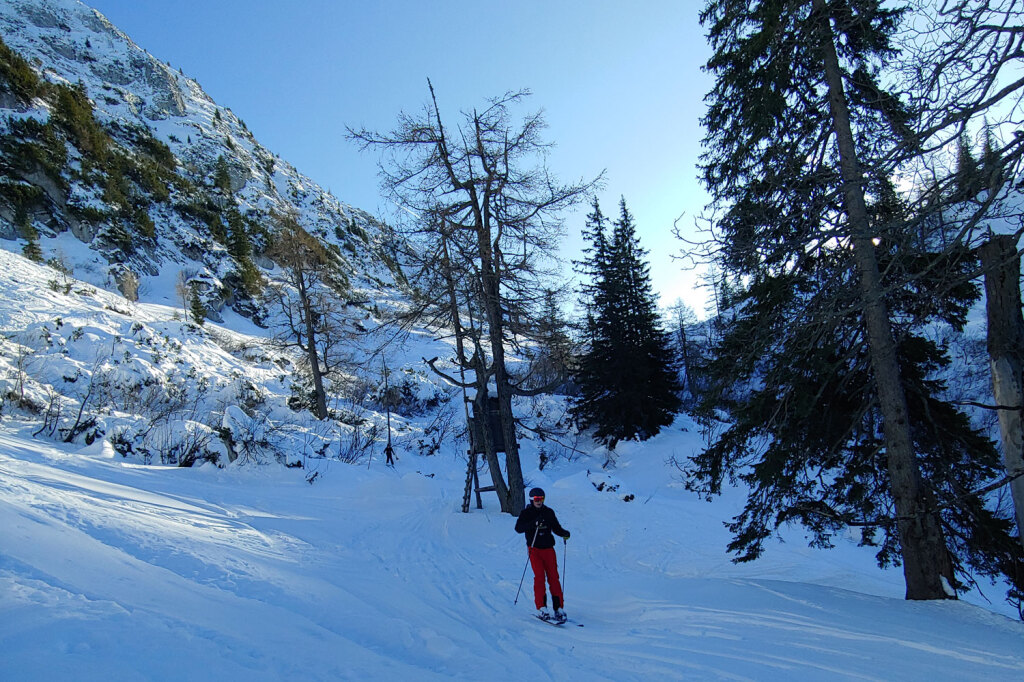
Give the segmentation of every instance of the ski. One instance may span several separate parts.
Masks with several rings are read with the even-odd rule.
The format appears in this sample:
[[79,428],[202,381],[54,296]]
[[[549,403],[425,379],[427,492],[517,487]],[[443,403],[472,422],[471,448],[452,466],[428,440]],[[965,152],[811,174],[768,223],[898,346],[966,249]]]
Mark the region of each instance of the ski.
[[555,627],[560,627],[564,625],[573,625],[579,627],[585,627],[582,623],[577,622],[570,619],[559,621],[553,618],[546,619],[536,615],[533,616],[540,621]]

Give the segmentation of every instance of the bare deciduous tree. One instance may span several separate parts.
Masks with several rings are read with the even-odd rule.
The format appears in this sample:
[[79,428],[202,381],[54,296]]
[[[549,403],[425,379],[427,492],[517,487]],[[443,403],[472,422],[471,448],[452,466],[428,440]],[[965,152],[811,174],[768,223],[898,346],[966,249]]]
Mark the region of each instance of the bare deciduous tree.
[[266,253],[284,269],[285,281],[284,285],[274,285],[269,288],[269,296],[275,302],[280,313],[278,331],[274,339],[283,346],[297,348],[301,351],[309,369],[313,386],[313,412],[320,420],[328,416],[324,377],[342,362],[341,344],[345,337],[344,305],[341,297],[345,288],[337,257],[318,240],[301,227],[293,216],[279,216],[280,230],[275,241]]
[[[420,116],[400,115],[398,128],[388,134],[350,130],[350,136],[368,148],[379,148],[389,155],[382,167],[382,185],[389,195],[413,216],[418,249],[441,268],[435,291],[444,292],[445,306],[433,307],[434,318],[455,331],[459,347],[456,363],[460,369],[475,373],[470,382],[447,376],[454,384],[476,390],[474,402],[482,417],[492,387],[498,403],[500,437],[487,426],[482,429],[485,452],[502,511],[516,514],[526,502],[512,407],[513,396],[530,393],[509,370],[505,354],[530,333],[543,301],[543,282],[551,275],[552,253],[563,231],[559,212],[583,199],[596,181],[564,185],[555,181],[542,160],[547,146],[539,136],[545,124],[539,112],[516,122],[511,111],[529,92],[511,92],[489,101],[486,108],[465,112],[455,128],[446,127],[433,87],[428,81],[431,98]],[[507,483],[495,448],[499,437],[504,446]]]

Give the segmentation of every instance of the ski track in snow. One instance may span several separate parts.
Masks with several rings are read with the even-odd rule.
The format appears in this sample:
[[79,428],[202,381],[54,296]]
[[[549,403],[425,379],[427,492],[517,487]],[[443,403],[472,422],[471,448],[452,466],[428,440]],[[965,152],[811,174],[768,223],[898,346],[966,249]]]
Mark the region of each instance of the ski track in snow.
[[0,429],[0,678],[26,680],[506,679],[523,676],[541,680],[752,679],[1020,679],[1024,674],[1024,625],[966,603],[916,603],[821,585],[757,577],[757,567],[733,567],[694,534],[663,545],[657,540],[685,517],[683,499],[660,510],[599,497],[573,474],[550,482],[549,500],[574,537],[557,555],[566,575],[567,609],[587,627],[554,629],[530,622],[532,578],[528,570],[518,608],[511,606],[525,560],[522,538],[512,531],[513,519],[492,509],[459,514],[458,462],[430,461],[438,477],[337,465],[313,487],[291,471],[127,466],[108,455],[71,455]]

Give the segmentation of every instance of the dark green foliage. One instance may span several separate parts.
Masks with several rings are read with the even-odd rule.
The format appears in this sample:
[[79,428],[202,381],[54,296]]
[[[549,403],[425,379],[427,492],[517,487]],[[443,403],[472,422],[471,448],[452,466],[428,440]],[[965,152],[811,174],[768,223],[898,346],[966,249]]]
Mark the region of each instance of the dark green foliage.
[[126,256],[132,255],[135,251],[135,244],[132,233],[122,221],[118,220],[114,220],[108,222],[101,230],[98,235],[101,240]]
[[[129,147],[134,150],[136,154],[156,164],[169,173],[174,173],[177,165],[176,159],[168,146],[161,141],[154,138],[150,130],[144,126],[140,125],[128,124],[112,121],[110,127],[114,135],[122,146]],[[170,139],[176,139],[172,134]]]
[[558,293],[550,289],[545,289],[543,293],[543,303],[539,317],[536,334],[539,344],[539,352],[533,361],[531,369],[538,385],[554,386],[551,392],[567,394],[575,389],[570,375],[574,364],[573,345],[569,335],[569,322],[565,319],[560,307]]
[[[721,258],[726,271],[740,273],[759,268],[786,268],[805,257],[809,245],[832,236],[848,236],[836,230],[823,234],[831,216],[842,214],[841,193],[832,190],[840,183],[821,55],[825,34],[819,29],[822,19],[810,20],[811,1],[767,0],[744,4],[735,0],[711,0],[700,16],[716,52],[706,66],[717,78],[703,123],[708,131],[702,163],[702,179],[722,206],[729,206],[717,224],[729,237],[723,240]],[[868,164],[904,133],[908,114],[872,80],[868,65],[894,56],[887,41],[900,15],[898,11],[880,9],[876,0],[850,0],[829,5],[846,31],[843,53],[851,61],[847,96],[860,105],[855,112]]]
[[189,310],[193,322],[199,326],[203,326],[206,318],[207,310],[198,293],[197,287],[191,285],[189,297]]
[[210,216],[207,227],[211,236],[219,243],[226,244],[228,240],[228,232],[224,223],[219,214]]
[[228,230],[223,221],[221,209],[209,196],[202,193],[192,195],[191,201],[176,203],[174,209],[184,218],[193,221],[200,232],[204,230],[214,238],[218,243],[227,244],[228,238]]
[[620,218],[614,222],[609,240],[607,222],[595,198],[584,235],[590,245],[587,258],[581,265],[581,272],[592,279],[584,290],[587,297],[586,352],[580,357],[574,377],[581,391],[572,408],[573,415],[584,428],[593,428],[596,437],[613,448],[622,439],[646,440],[672,422],[681,405],[677,363],[667,335],[661,328],[644,253],[635,234],[635,225],[623,199],[620,204]]
[[209,225],[216,221],[220,221],[220,210],[217,205],[207,199],[201,199],[197,198],[188,202],[175,203],[174,208],[182,217],[205,225]]
[[0,38],[0,91],[6,90],[12,93],[22,103],[27,104],[40,93],[42,86],[41,81],[26,60],[12,50]]
[[[26,214],[27,210],[41,201],[44,193],[39,187],[23,182],[13,181],[7,178],[0,178],[0,197],[13,207],[18,215]],[[15,224],[19,224],[17,218]]]
[[[157,231],[148,210],[153,202],[163,203],[170,199],[171,187],[185,182],[175,173],[176,162],[168,147],[155,139],[146,127],[111,123],[108,131],[96,120],[92,106],[83,87],[37,81],[32,90],[32,96],[44,98],[50,106],[51,117],[44,123],[32,117],[8,119],[8,133],[0,137],[0,169],[9,177],[22,179],[24,183],[4,182],[0,195],[14,206],[35,207],[44,206],[44,193],[34,185],[36,172],[43,171],[62,190],[66,190],[69,178],[77,178],[99,188],[110,211],[70,204],[67,210],[78,219],[96,223],[111,220],[121,223],[106,230],[105,241],[118,248],[133,249],[133,235],[154,239]],[[27,64],[3,46],[0,51],[7,73],[12,69],[29,68]],[[79,169],[69,167],[68,144],[76,149],[81,160]]]
[[981,192],[1001,186],[1005,179],[1001,160],[994,144],[991,130],[986,128],[985,137],[980,159],[976,159],[969,140],[963,135],[959,138],[957,148],[957,164],[954,174],[954,184],[950,201],[954,203],[975,199]]
[[766,541],[782,523],[798,522],[810,532],[811,545],[828,547],[833,536],[852,525],[864,528],[863,542],[877,546],[880,564],[903,561],[878,386],[867,341],[863,298],[845,195],[822,55],[834,32],[851,116],[877,264],[898,358],[900,384],[906,399],[915,466],[919,471],[923,516],[939,515],[950,559],[965,584],[975,572],[1012,577],[1021,565],[1021,550],[1008,533],[1009,524],[991,511],[976,491],[1001,475],[995,448],[951,402],[940,376],[951,361],[935,340],[935,329],[961,329],[978,292],[965,275],[976,269],[976,257],[966,249],[945,248],[926,216],[911,215],[890,183],[894,150],[911,150],[908,112],[881,87],[881,65],[898,58],[888,43],[901,14],[873,0],[818,2],[709,0],[701,17],[716,52],[707,65],[717,78],[709,103],[702,175],[720,211],[715,224],[720,266],[739,287],[732,294],[732,309],[720,319],[724,331],[707,369],[708,389],[700,396],[699,415],[709,426],[727,418],[710,447],[692,459],[691,486],[707,494],[719,492],[725,480],[738,479],[750,487],[746,505],[729,526],[735,537],[729,546],[741,562],[759,557]]
[[365,229],[358,225],[354,218],[350,218],[348,225],[348,232],[359,239],[365,244],[369,244],[369,237]]
[[242,295],[251,298],[258,294],[262,286],[262,278],[258,269],[252,261],[252,245],[245,220],[236,208],[231,208],[226,213],[228,225],[228,251],[238,264],[235,272]]
[[238,277],[238,286],[236,289],[243,297],[254,298],[258,296],[262,290],[264,285],[263,277],[258,269],[251,259],[242,259],[237,262],[237,267],[234,274]]
[[958,141],[958,152],[956,174],[956,193],[963,199],[973,198],[982,187],[982,179],[978,162],[974,158],[968,141],[965,135],[961,135]]
[[[132,159],[118,151],[109,155],[106,165],[106,174],[103,187],[103,201],[114,209],[115,215],[124,222],[124,227],[132,233],[151,240],[156,236],[155,225],[149,213],[150,200],[135,181],[139,176],[139,168]],[[124,240],[118,239],[118,244]]]
[[108,168],[103,184],[103,201],[121,213],[127,213],[132,209],[131,189],[123,173],[123,166],[119,163],[112,163]]
[[102,166],[112,144],[111,138],[95,119],[92,106],[82,85],[71,86],[60,84],[53,86],[53,121],[57,128],[67,136],[68,141],[82,153],[84,166]]
[[67,164],[67,149],[51,123],[44,124],[33,118],[17,118],[9,117],[8,121],[9,133],[0,137],[0,164],[6,167],[5,170],[14,171],[21,175],[41,170],[62,188],[67,185],[62,173]]
[[[825,547],[850,524],[865,526],[864,542],[877,545],[880,564],[898,563],[898,545],[878,410],[867,347],[849,285],[830,276],[836,262],[815,262],[811,270],[760,279],[748,287],[707,371],[718,380],[713,390],[703,394],[698,413],[709,420],[724,412],[731,420],[712,446],[692,459],[695,487],[707,493],[717,493],[725,480],[736,478],[751,487],[746,506],[729,526],[735,537],[728,547],[743,561],[759,558],[766,540],[785,522],[799,522],[811,532],[811,545]],[[946,386],[934,376],[949,365],[949,358],[932,340],[908,332],[899,347],[915,443],[922,469],[943,509],[944,521],[955,537],[984,533],[997,538],[1005,521],[977,509],[965,515],[964,506],[984,507],[979,499],[965,492],[999,474],[999,460],[993,443],[973,429],[965,416],[941,398]],[[977,295],[969,287],[950,294],[949,308],[956,313]],[[989,565],[992,555],[982,552],[970,560],[975,567]],[[998,554],[1012,549],[1004,532]],[[830,257],[840,260],[848,256],[837,252]]]
[[156,236],[156,231],[155,224],[148,211],[144,206],[139,206],[132,212],[131,221],[135,232],[145,238],[153,240]]
[[81,206],[77,204],[69,203],[68,208],[69,213],[80,221],[91,223],[98,223],[106,221],[109,217],[107,213],[93,206]]
[[[136,215],[152,203],[164,203],[170,200],[171,185],[178,184],[179,178],[173,171],[173,156],[169,161],[164,155],[162,150],[167,150],[166,146],[153,139],[146,130],[136,128],[129,130],[117,125],[117,132],[129,142],[131,151],[117,143],[98,168],[106,176],[103,180],[104,200],[122,215]],[[156,157],[148,156],[150,152],[155,153]]]
[[228,162],[222,154],[217,159],[214,172],[213,187],[226,194],[231,194],[231,180]]
[[233,207],[225,211],[228,227],[228,251],[235,259],[247,259],[251,257],[252,251],[251,241],[247,232],[245,222],[237,208]]
[[19,210],[15,218],[16,223],[23,239],[27,241],[23,248],[23,255],[31,260],[38,262],[43,262],[43,255],[38,241],[39,237],[38,232],[32,224],[30,218],[23,210]]

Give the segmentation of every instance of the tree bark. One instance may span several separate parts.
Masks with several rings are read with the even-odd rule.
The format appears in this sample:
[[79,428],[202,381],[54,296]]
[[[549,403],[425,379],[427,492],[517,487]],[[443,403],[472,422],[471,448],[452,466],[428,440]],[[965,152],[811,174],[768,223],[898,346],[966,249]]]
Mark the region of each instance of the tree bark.
[[499,491],[501,511],[511,514],[518,514],[525,505],[524,483],[515,431],[515,421],[512,409],[513,390],[505,361],[504,336],[505,325],[502,310],[500,286],[500,278],[496,270],[494,248],[491,239],[491,232],[486,222],[482,220],[478,226],[478,244],[481,261],[481,274],[484,293],[483,297],[488,325],[488,335],[491,347],[493,369],[505,450],[507,487],[503,492]]
[[693,382],[689,352],[688,340],[683,319],[680,317],[678,322],[679,340],[685,375],[685,387],[689,397],[692,400],[696,398],[696,394],[693,387]]
[[[1005,466],[1008,476],[1024,473],[1024,354],[1024,318],[1021,313],[1020,256],[1017,251],[1017,237],[1013,235],[995,235],[978,250],[985,273],[986,308],[988,325],[987,342],[995,404],[1017,409],[999,409],[998,414]],[[1019,541],[1024,545],[1024,475],[1010,481]]]
[[891,323],[876,255],[864,193],[863,181],[830,20],[824,0],[813,0],[813,6],[822,24],[822,47],[826,79],[828,84],[830,110],[840,156],[841,175],[844,185],[844,205],[852,232],[853,253],[859,277],[860,295],[875,385],[883,419],[883,428],[892,498],[895,504],[906,588],[906,598],[918,600],[952,598],[953,570],[941,524],[926,486],[922,482],[910,432],[910,420]]
[[315,403],[314,408],[316,417],[321,420],[327,417],[326,397],[316,344],[316,331],[313,311],[309,292],[305,284],[305,277],[300,271],[296,277],[303,319],[306,329],[306,351],[311,370],[314,387],[314,395]]

